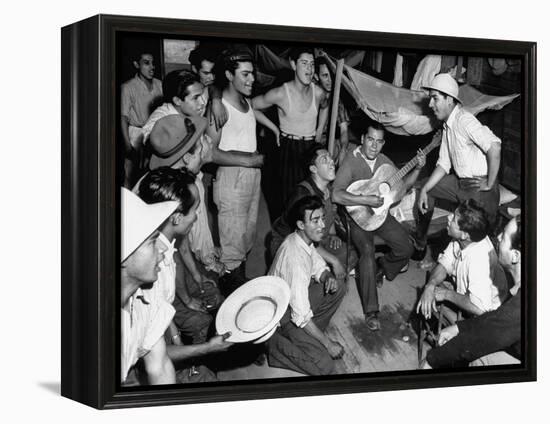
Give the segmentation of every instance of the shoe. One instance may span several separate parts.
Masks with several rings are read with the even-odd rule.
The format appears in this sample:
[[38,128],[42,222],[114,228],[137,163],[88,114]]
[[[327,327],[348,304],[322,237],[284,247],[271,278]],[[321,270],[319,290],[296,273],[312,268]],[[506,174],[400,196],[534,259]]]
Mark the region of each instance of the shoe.
[[423,259],[426,253],[427,248],[427,244],[426,243],[422,244],[417,241],[415,236],[411,235],[409,237],[412,245],[414,249],[414,251],[411,257],[411,259],[415,261],[419,261]]
[[267,362],[267,358],[265,353],[261,353],[261,354],[257,356],[253,363],[258,366],[262,366]]
[[371,312],[366,314],[365,321],[367,328],[371,331],[379,331],[381,327],[380,321],[378,317],[378,312]]

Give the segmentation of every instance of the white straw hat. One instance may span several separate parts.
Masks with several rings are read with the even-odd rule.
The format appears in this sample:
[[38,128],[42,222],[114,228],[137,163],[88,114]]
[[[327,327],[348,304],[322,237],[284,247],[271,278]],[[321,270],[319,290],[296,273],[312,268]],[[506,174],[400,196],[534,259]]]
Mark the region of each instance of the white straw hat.
[[224,302],[217,313],[216,322],[216,329],[218,334],[224,334],[231,331],[231,336],[226,340],[232,342],[247,342],[260,339],[258,342],[267,340],[273,333],[275,328],[286,311],[290,298],[290,290],[287,283],[283,279],[273,276],[263,276],[252,280],[235,290]]
[[175,201],[168,201],[148,205],[135,194],[125,188],[122,188],[121,199],[121,219],[122,223],[121,234],[121,262],[127,259],[179,206],[179,202]]
[[458,96],[459,92],[459,87],[457,82],[450,74],[446,73],[442,73],[435,76],[430,84],[421,88],[427,90],[431,89],[439,91],[452,97],[460,103],[462,103]]

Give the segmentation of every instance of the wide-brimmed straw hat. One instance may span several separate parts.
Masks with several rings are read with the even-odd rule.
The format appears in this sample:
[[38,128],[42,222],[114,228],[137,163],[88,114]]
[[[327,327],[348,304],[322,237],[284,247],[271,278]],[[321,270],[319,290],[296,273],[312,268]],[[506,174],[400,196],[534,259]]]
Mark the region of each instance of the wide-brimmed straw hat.
[[226,341],[235,342],[264,341],[271,336],[288,307],[290,296],[290,290],[287,283],[283,279],[273,276],[266,276],[253,279],[236,290],[224,301],[217,314],[216,321],[216,329],[219,334],[232,333]]
[[121,213],[122,217],[121,242],[121,262],[127,259],[179,206],[179,202],[175,201],[169,201],[152,204],[147,204],[135,194],[125,188],[122,188],[121,199]]
[[421,87],[422,89],[429,90],[431,89],[439,91],[452,97],[460,103],[462,103],[458,96],[459,94],[459,87],[457,82],[450,74],[446,73],[442,73],[435,76],[430,84],[426,86]]
[[187,152],[193,147],[203,133],[207,124],[207,119],[200,117],[190,117],[177,114],[164,116],[156,122],[149,137],[149,142],[153,151],[149,165],[150,169],[155,169],[162,166],[171,166],[179,160]]

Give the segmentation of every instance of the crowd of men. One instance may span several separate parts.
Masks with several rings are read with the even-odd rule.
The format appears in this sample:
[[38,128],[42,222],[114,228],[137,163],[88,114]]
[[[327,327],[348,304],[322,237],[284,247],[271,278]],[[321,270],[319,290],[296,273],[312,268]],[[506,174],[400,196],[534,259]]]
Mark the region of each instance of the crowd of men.
[[[349,275],[353,269],[367,330],[380,331],[378,290],[385,280],[392,280],[407,269],[410,258],[425,251],[431,215],[438,198],[453,203],[447,227],[451,242],[438,258],[418,302],[417,312],[429,320],[435,314],[443,313],[448,324],[425,360],[425,367],[458,366],[482,358],[486,363],[503,363],[510,358],[490,360],[487,355],[506,350],[520,341],[520,219],[512,219],[503,231],[496,251],[489,236],[495,231],[501,140],[461,106],[457,83],[449,74],[438,74],[427,88],[430,108],[444,127],[437,165],[427,180],[417,181],[427,159],[421,149],[417,154],[417,165],[404,179],[405,190],[418,186],[415,233],[409,233],[390,213],[379,228],[368,232],[337,206],[381,207],[385,200],[377,194],[353,194],[346,189],[354,182],[372,178],[380,167],[394,162],[384,154],[385,127],[368,121],[357,145],[348,141],[350,115],[340,106],[337,119],[339,129],[336,154],[328,151],[326,131],[333,82],[327,61],[308,48],[292,48],[289,58],[294,78],[255,96],[255,62],[252,52],[240,45],[219,52],[199,44],[189,57],[191,69],[169,72],[161,81],[155,78],[155,57],[144,51],[135,58],[136,75],[121,87],[121,131],[126,153],[122,194],[121,311],[121,383],[126,384],[165,384],[216,380],[216,365],[237,346],[227,341],[229,334],[216,334],[213,325],[215,314],[226,297],[248,281],[245,264],[256,236],[264,161],[273,160],[278,170],[276,190],[283,200],[282,214],[273,221],[267,248],[268,268],[265,273],[283,278],[291,290],[290,304],[275,333],[264,345],[269,364],[311,375],[327,375],[335,372],[335,363],[344,353],[344,346],[327,335],[326,328],[344,298]],[[258,152],[258,129],[263,127],[270,131],[278,147],[278,158],[268,158]],[[374,236],[380,237],[388,247],[386,253],[375,258]],[[270,107],[276,109],[275,123],[268,116]]]

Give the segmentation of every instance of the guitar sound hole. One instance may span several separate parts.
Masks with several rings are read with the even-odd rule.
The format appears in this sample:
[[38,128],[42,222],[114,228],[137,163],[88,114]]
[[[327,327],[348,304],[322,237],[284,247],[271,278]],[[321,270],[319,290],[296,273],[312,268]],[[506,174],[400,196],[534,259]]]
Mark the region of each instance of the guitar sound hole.
[[379,185],[379,193],[382,195],[388,194],[390,191],[390,187],[388,183],[384,182]]

